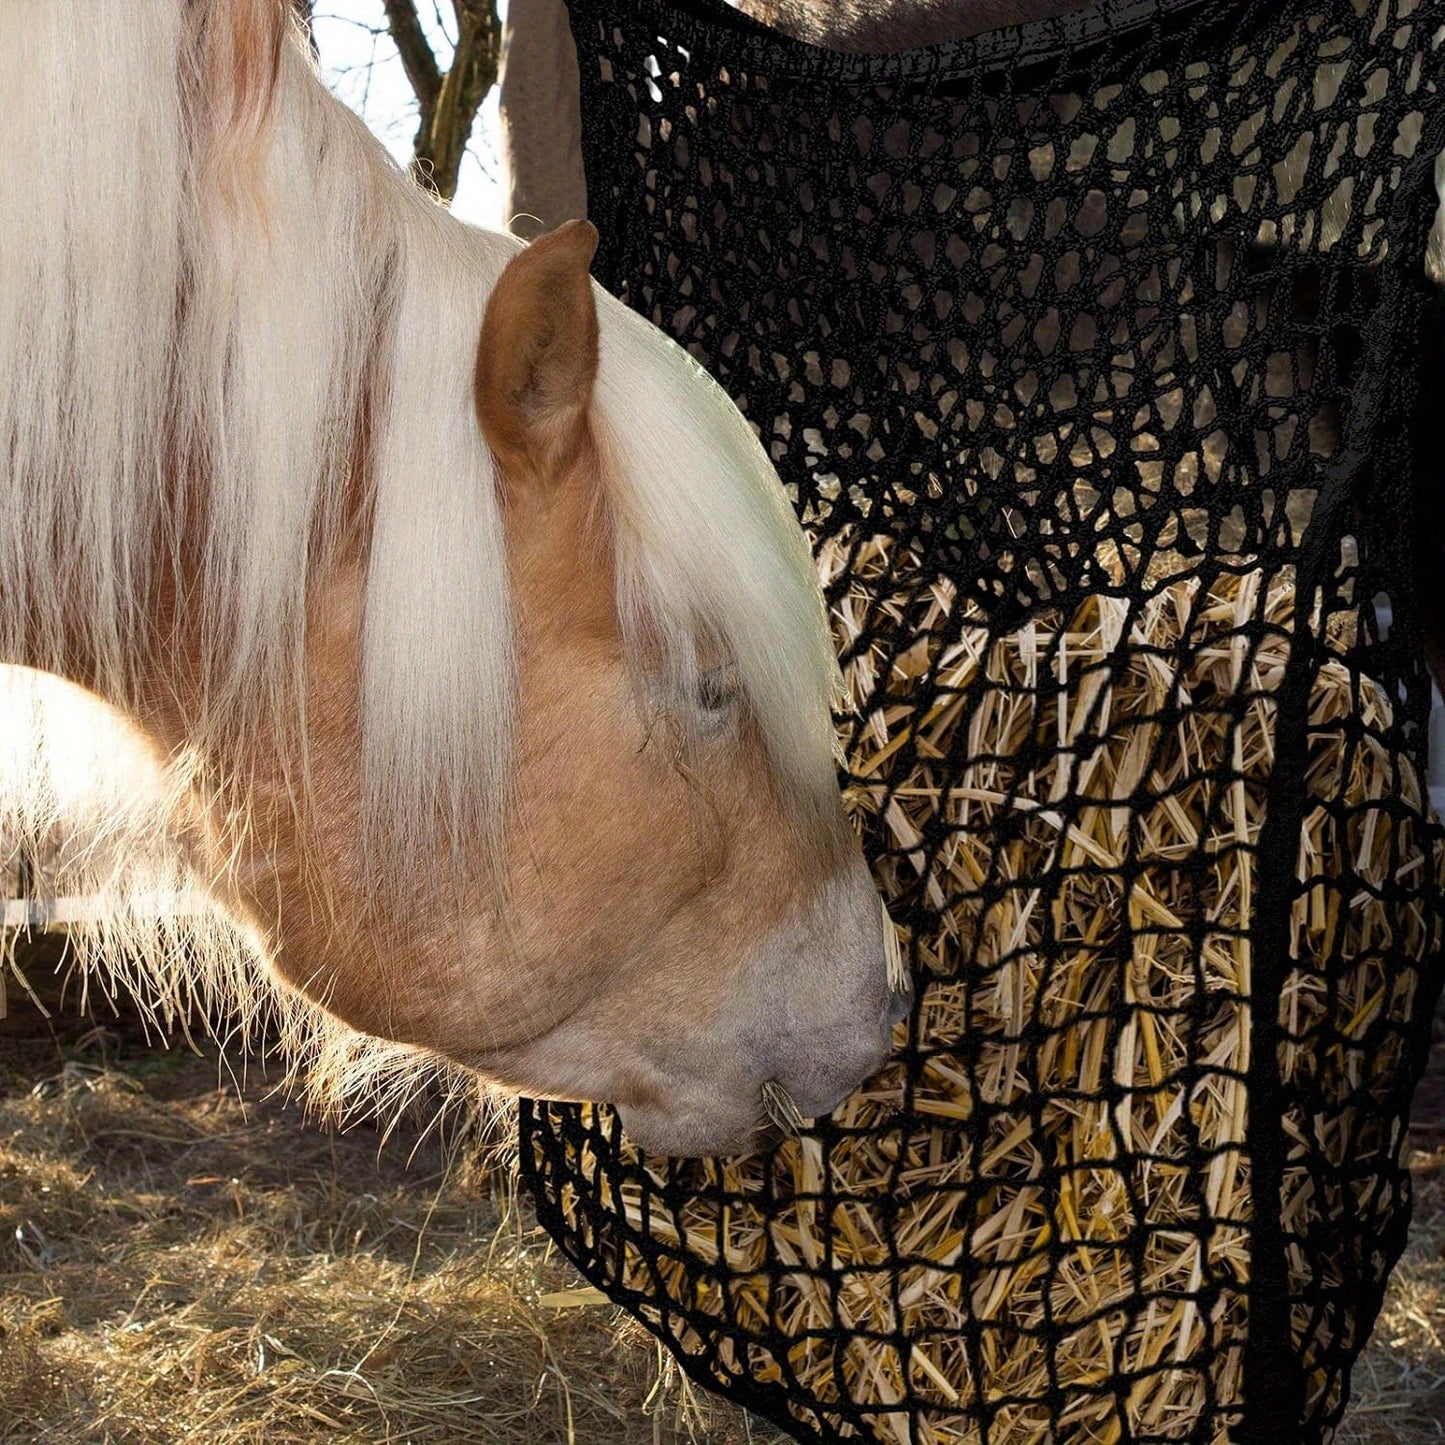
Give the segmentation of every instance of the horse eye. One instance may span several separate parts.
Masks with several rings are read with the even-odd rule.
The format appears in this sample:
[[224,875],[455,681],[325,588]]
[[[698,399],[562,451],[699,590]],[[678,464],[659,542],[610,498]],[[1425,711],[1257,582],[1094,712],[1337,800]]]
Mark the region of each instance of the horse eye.
[[720,723],[737,702],[740,690],[736,667],[730,663],[704,671],[698,678],[698,704],[705,721],[712,723]]

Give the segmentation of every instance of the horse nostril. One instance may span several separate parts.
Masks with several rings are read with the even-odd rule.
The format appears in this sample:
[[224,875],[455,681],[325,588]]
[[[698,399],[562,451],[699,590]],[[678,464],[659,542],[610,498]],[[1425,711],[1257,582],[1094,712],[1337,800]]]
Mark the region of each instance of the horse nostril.
[[890,1025],[896,1024],[906,1019],[910,1014],[914,999],[914,992],[910,983],[892,994],[889,1005],[888,1018]]

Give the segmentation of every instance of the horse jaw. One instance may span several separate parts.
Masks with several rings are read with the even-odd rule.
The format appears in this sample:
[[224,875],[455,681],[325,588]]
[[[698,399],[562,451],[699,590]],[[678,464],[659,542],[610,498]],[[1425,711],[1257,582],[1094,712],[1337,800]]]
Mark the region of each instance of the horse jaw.
[[769,1081],[784,1090],[804,1117],[827,1114],[862,1080],[884,1064],[903,997],[874,986],[884,967],[880,909],[871,879],[860,862],[846,864],[739,953],[725,936],[707,942],[694,934],[687,956],[669,951],[663,969],[654,949],[616,971],[611,986],[554,1022],[546,1018],[548,995],[535,996],[536,1037],[480,1050],[464,1060],[473,1068],[536,1096],[580,1100],[603,1097],[617,1107],[630,1139],[652,1153],[686,1156],[744,1153],[767,1122],[761,1099]]

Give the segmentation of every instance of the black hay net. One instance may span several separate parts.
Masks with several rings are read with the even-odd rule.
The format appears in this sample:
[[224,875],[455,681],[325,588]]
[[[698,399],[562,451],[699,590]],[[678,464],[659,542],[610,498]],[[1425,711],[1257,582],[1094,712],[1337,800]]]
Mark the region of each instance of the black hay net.
[[692,1374],[802,1439],[998,1445],[1322,1440],[1336,1420],[1407,1226],[1404,1124],[1440,979],[1445,841],[1424,794],[1427,680],[1414,541],[1439,481],[1437,315],[1424,261],[1445,128],[1439,0],[1129,0],[923,52],[867,59],[819,52],[758,27],[715,0],[575,0],[590,211],[602,234],[598,279],[677,338],[723,382],[761,434],[815,543],[851,696],[845,790],[919,991],[896,1061],[834,1114],[754,1159],[687,1163],[637,1157],[607,1110],[526,1104],[521,1157],[542,1219],[585,1274],[665,1339]]

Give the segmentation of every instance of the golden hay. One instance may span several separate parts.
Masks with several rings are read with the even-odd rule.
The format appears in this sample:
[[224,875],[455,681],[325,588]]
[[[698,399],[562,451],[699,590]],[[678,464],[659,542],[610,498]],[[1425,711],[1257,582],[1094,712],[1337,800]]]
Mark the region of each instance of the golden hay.
[[[887,1068],[832,1116],[852,1136],[830,1140],[826,1204],[823,1143],[805,1132],[768,1157],[700,1164],[692,1197],[665,1208],[582,1152],[576,1173],[596,1181],[601,1203],[655,1241],[648,1261],[629,1244],[623,1270],[629,1285],[718,1320],[705,1342],[726,1369],[869,1405],[877,1438],[909,1445],[968,1445],[980,1438],[969,1408],[998,1405],[991,1438],[1024,1445],[1054,1440],[1046,1396],[1062,1390],[1067,1439],[1111,1442],[1130,1432],[1187,1439],[1204,1410],[1240,1400],[1251,1204],[1245,1140],[1254,865],[1274,744],[1272,695],[1283,677],[1294,602],[1290,575],[1175,579],[1142,605],[1105,594],[999,637],[942,582],[908,592],[883,539],[824,555],[825,571],[849,581],[833,616],[854,699],[888,696],[852,748],[851,808],[889,841],[878,881],[895,902],[922,888],[937,923],[911,943],[923,972],[911,1043],[928,1057],[907,1088],[902,1066]],[[1325,1199],[1305,1166],[1313,1158],[1392,1161],[1404,1142],[1345,1104],[1354,1089],[1381,1098],[1405,1072],[1403,1029],[1414,1011],[1415,976],[1380,953],[1422,959],[1439,946],[1438,920],[1387,895],[1411,869],[1445,869],[1426,849],[1420,779],[1371,732],[1391,723],[1386,695],[1332,659],[1318,670],[1311,695],[1310,798],[1296,875],[1310,885],[1296,903],[1281,1018],[1292,1036],[1328,1024],[1332,1038],[1281,1052],[1286,1079],[1307,1079],[1334,1111],[1311,1121],[1287,1120],[1286,1228],[1302,1233],[1325,1213],[1350,1210],[1366,1240],[1398,1207],[1359,1176]],[[1334,1303],[1316,1320],[1294,1319],[1313,1397],[1338,1390],[1319,1357],[1355,1329],[1347,1310]],[[889,625],[914,643],[896,655],[855,643]],[[1294,1255],[1296,1280],[1320,1279],[1321,1260]],[[1068,954],[1046,970],[1036,950],[1056,939]],[[786,1360],[746,1336],[787,1336]],[[927,1406],[915,1428],[901,1408],[908,1396]],[[1338,875],[1351,870],[1363,887],[1348,897]],[[1122,1402],[1104,1381],[1133,1380]],[[958,1128],[986,1111],[986,1132]],[[697,1265],[725,1264],[720,1284]],[[1331,1284],[1352,1275],[1330,1260]]]
[[786,1445],[781,1436],[694,1396],[640,1328],[584,1292],[491,1156],[454,1155],[418,1115],[398,1123],[389,1146],[365,1124],[344,1134],[320,1132],[280,1098],[255,1061],[243,1086],[210,1055],[195,1058],[176,1040],[159,1052],[136,1014],[77,1019],[61,1002],[53,937],[26,948],[49,1018],[21,1003],[0,1024],[0,1441],[5,1445],[358,1445],[369,1441],[430,1445]]

